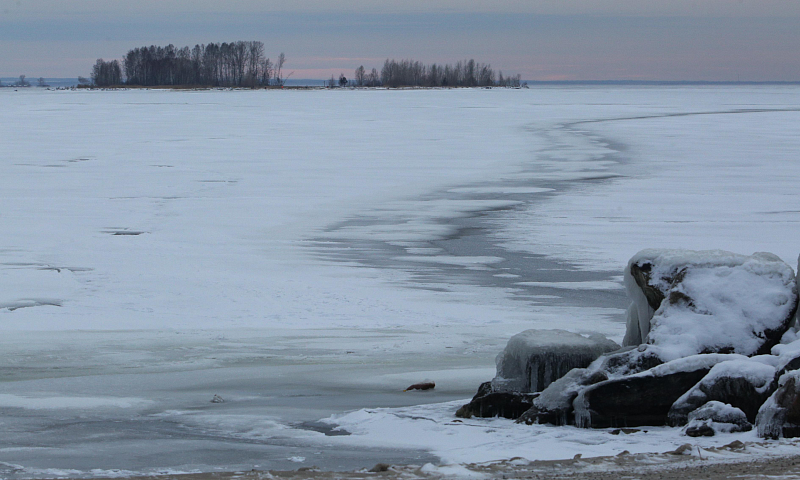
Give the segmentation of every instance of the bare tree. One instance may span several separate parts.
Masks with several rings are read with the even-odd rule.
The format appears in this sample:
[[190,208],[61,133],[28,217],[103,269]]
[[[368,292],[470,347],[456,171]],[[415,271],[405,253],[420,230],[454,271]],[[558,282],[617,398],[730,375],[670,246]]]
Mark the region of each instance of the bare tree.
[[365,82],[366,74],[365,69],[363,65],[360,65],[355,71],[355,75],[354,75],[356,83],[356,85],[360,87],[364,86]]
[[279,86],[283,86],[286,79],[282,77],[282,69],[285,62],[285,53],[281,52],[276,62],[275,67],[275,84]]
[[273,65],[270,59],[266,58],[263,62],[261,69],[261,79],[260,81],[262,85],[266,86],[270,85],[273,73]]
[[380,85],[380,77],[378,73],[376,68],[373,68],[370,73],[368,79],[368,85],[372,87],[375,87]]
[[245,75],[245,85],[251,88],[255,88],[258,83],[260,83],[259,74],[259,68],[261,68],[264,51],[264,46],[262,42],[253,41],[247,42],[248,46],[247,65],[247,71]]

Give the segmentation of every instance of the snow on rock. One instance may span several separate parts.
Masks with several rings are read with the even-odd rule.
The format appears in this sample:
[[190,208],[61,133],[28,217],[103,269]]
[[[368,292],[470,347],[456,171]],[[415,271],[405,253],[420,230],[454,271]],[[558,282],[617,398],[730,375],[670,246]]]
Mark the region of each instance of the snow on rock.
[[776,439],[782,437],[800,437],[800,370],[794,370],[786,373],[780,377],[777,390],[773,393],[761,407],[756,418],[758,437]]
[[771,352],[773,356],[777,356],[776,369],[776,375],[778,378],[788,371],[800,369],[800,340],[796,339],[787,344],[779,344],[773,347]]
[[639,373],[602,381],[582,389],[575,399],[573,405],[576,425],[585,428],[626,427],[649,425],[666,425],[669,411],[675,401],[707,375],[714,365],[727,360],[742,359],[747,358],[740,355],[730,354],[701,354],[668,362]]
[[660,357],[656,348],[646,345],[641,345],[637,347],[624,347],[618,351],[607,354],[600,357],[591,364],[587,369],[594,374],[602,374],[609,378],[617,378],[646,371],[664,363]]
[[682,425],[691,420],[693,412],[704,405],[715,404],[720,402],[731,405],[742,411],[749,422],[753,422],[760,407],[773,391],[774,386],[775,366],[754,359],[745,358],[721,362],[713,366],[707,375],[673,404],[668,415],[668,421],[672,426]]
[[710,401],[701,407],[693,411],[688,414],[688,423],[684,431],[686,435],[694,437],[703,436],[713,436],[717,433],[728,433],[748,431],[752,429],[747,417],[742,410],[731,405],[717,401]]
[[700,251],[647,249],[638,253],[629,262],[624,275],[626,289],[633,302],[628,311],[628,319],[624,345],[650,344],[659,348],[659,353],[665,361],[702,353],[737,353],[750,356],[760,353],[768,353],[793,323],[798,301],[796,282],[792,268],[774,255],[760,252],[747,256],[719,250]]
[[619,345],[599,333],[586,336],[561,330],[526,330],[510,338],[504,351],[497,357],[497,377],[491,382],[495,391],[536,392],[544,390],[548,385],[562,377],[574,368],[585,368],[601,355],[619,349]]

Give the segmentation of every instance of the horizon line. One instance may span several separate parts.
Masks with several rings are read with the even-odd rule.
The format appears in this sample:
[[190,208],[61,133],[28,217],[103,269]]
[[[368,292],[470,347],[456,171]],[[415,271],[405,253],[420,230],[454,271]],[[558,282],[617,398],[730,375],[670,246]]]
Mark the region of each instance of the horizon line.
[[[591,80],[544,80],[522,79],[521,81],[529,84],[548,85],[602,85],[607,84],[646,85],[767,85],[771,84],[778,85],[800,85],[800,79],[796,80],[754,80],[750,81],[746,80],[645,80],[623,79]],[[292,83],[304,81],[327,82],[328,78],[312,78],[297,78],[290,80]],[[42,77],[46,80],[73,80],[77,81],[79,76],[73,77]],[[19,75],[14,76],[2,76],[0,79],[18,79]],[[25,75],[25,79],[35,80],[41,77],[29,77]]]

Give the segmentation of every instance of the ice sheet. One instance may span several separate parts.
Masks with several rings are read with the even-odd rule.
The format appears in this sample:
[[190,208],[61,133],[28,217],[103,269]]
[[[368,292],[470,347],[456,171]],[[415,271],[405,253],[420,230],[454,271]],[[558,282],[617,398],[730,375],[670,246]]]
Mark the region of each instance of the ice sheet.
[[[748,255],[757,251],[773,252],[790,265],[796,264],[798,249],[792,238],[800,220],[800,212],[793,203],[800,180],[800,165],[796,160],[800,139],[796,132],[800,117],[800,93],[797,88],[703,88],[650,91],[652,103],[635,116],[610,108],[604,118],[588,122],[563,122],[558,135],[579,137],[610,150],[594,154],[599,158],[619,162],[620,168],[614,170],[626,176],[607,182],[583,182],[575,188],[540,207],[509,213],[509,220],[500,233],[513,248],[571,259],[586,269],[618,268],[631,255],[642,248],[679,248],[695,250],[721,249]],[[565,149],[575,150],[575,142],[565,142]]]
[[[188,471],[212,468],[289,468],[316,463],[332,468],[370,467],[378,461],[435,462],[430,452],[454,461],[516,456],[548,458],[639,449],[665,450],[677,433],[608,441],[608,433],[556,428],[537,431],[496,419],[451,426],[453,403],[365,414],[361,408],[398,407],[468,398],[493,367],[493,360],[511,336],[529,328],[560,328],[579,333],[598,331],[620,342],[624,331],[624,301],[617,279],[630,255],[646,247],[722,248],[742,253],[772,251],[794,265],[797,213],[791,205],[797,186],[798,112],[800,90],[792,87],[738,88],[552,88],[521,90],[186,92],[145,91],[91,92],[0,91],[0,170],[0,341],[4,394],[16,398],[140,398],[151,403],[100,411],[9,408],[15,444],[0,444],[0,474],[7,477],[166,469]],[[349,411],[354,435],[334,437],[296,425]],[[425,378],[437,380],[436,392],[408,397],[396,391]],[[395,424],[423,439],[396,451]],[[749,110],[763,111],[665,117],[659,115]],[[136,451],[139,464],[112,464]],[[209,403],[217,393],[226,403]]]

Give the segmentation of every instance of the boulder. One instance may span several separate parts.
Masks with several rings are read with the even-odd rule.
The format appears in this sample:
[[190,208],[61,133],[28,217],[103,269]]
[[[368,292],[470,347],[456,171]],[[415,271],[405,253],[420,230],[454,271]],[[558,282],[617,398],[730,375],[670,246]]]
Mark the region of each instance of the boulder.
[[722,362],[714,365],[706,376],[686,393],[676,400],[670,409],[668,416],[668,423],[673,426],[685,425],[690,419],[690,413],[711,402],[728,404],[743,412],[749,422],[754,422],[759,409],[764,402],[774,391],[775,384],[774,380],[775,366],[759,361],[758,357],[753,358],[741,357],[737,359]]
[[[591,377],[587,369],[573,369],[563,377],[550,384],[540,395],[533,400],[533,406],[518,419],[516,423],[535,424],[569,425],[574,423],[573,402],[580,390],[586,386]],[[608,377],[602,377],[602,381]]]
[[758,253],[748,256],[723,251],[643,250],[631,259],[624,273],[626,289],[633,303],[628,310],[627,329],[623,345],[650,344],[657,348],[659,356],[666,361],[703,353],[736,353],[748,356],[769,353],[793,323],[798,301],[795,276],[791,267],[772,254]]
[[648,370],[663,363],[655,353],[649,350],[645,344],[637,348],[630,347],[602,355],[585,369],[573,369],[560,379],[550,384],[533,403],[533,407],[519,418],[518,423],[565,425],[574,424],[573,402],[581,390],[589,386],[611,379],[615,379]]
[[619,349],[619,345],[600,334],[582,335],[561,330],[527,330],[511,337],[503,352],[496,358],[497,376],[491,381],[495,391],[505,391],[525,393],[539,392],[574,368],[585,368],[601,355]]
[[779,344],[773,347],[771,353],[777,357],[775,379],[776,381],[786,372],[800,369],[800,340],[794,339],[796,333],[790,330],[789,334],[795,334],[785,336],[784,339],[788,336],[792,337],[788,340],[793,340],[786,344]]
[[[617,378],[638,373],[649,370],[664,363],[659,354],[658,349],[647,345],[640,345],[635,347],[624,347],[617,351],[602,355],[588,367],[589,374],[601,374],[607,376],[603,380],[611,378]],[[590,384],[597,383],[596,381]]]
[[537,394],[531,394],[515,392],[501,391],[499,392],[494,390],[491,382],[485,382],[479,387],[478,391],[471,401],[458,409],[456,416],[461,418],[482,417],[486,418],[491,417],[501,417],[511,419],[516,419],[532,407],[532,403]]
[[649,425],[666,425],[669,411],[674,402],[706,376],[713,366],[723,361],[743,357],[721,354],[704,354],[678,359],[662,364],[643,372],[618,378],[614,378],[583,388],[576,397],[573,404],[576,425],[585,428],[630,427]]
[[760,408],[756,420],[756,426],[759,437],[774,439],[782,437],[790,438],[800,436],[800,370],[788,371],[780,377],[777,389]]
[[732,433],[752,430],[752,426],[743,411],[730,405],[721,402],[711,401],[688,414],[688,423],[684,431],[686,435],[694,437],[703,436],[713,436],[717,433]]

